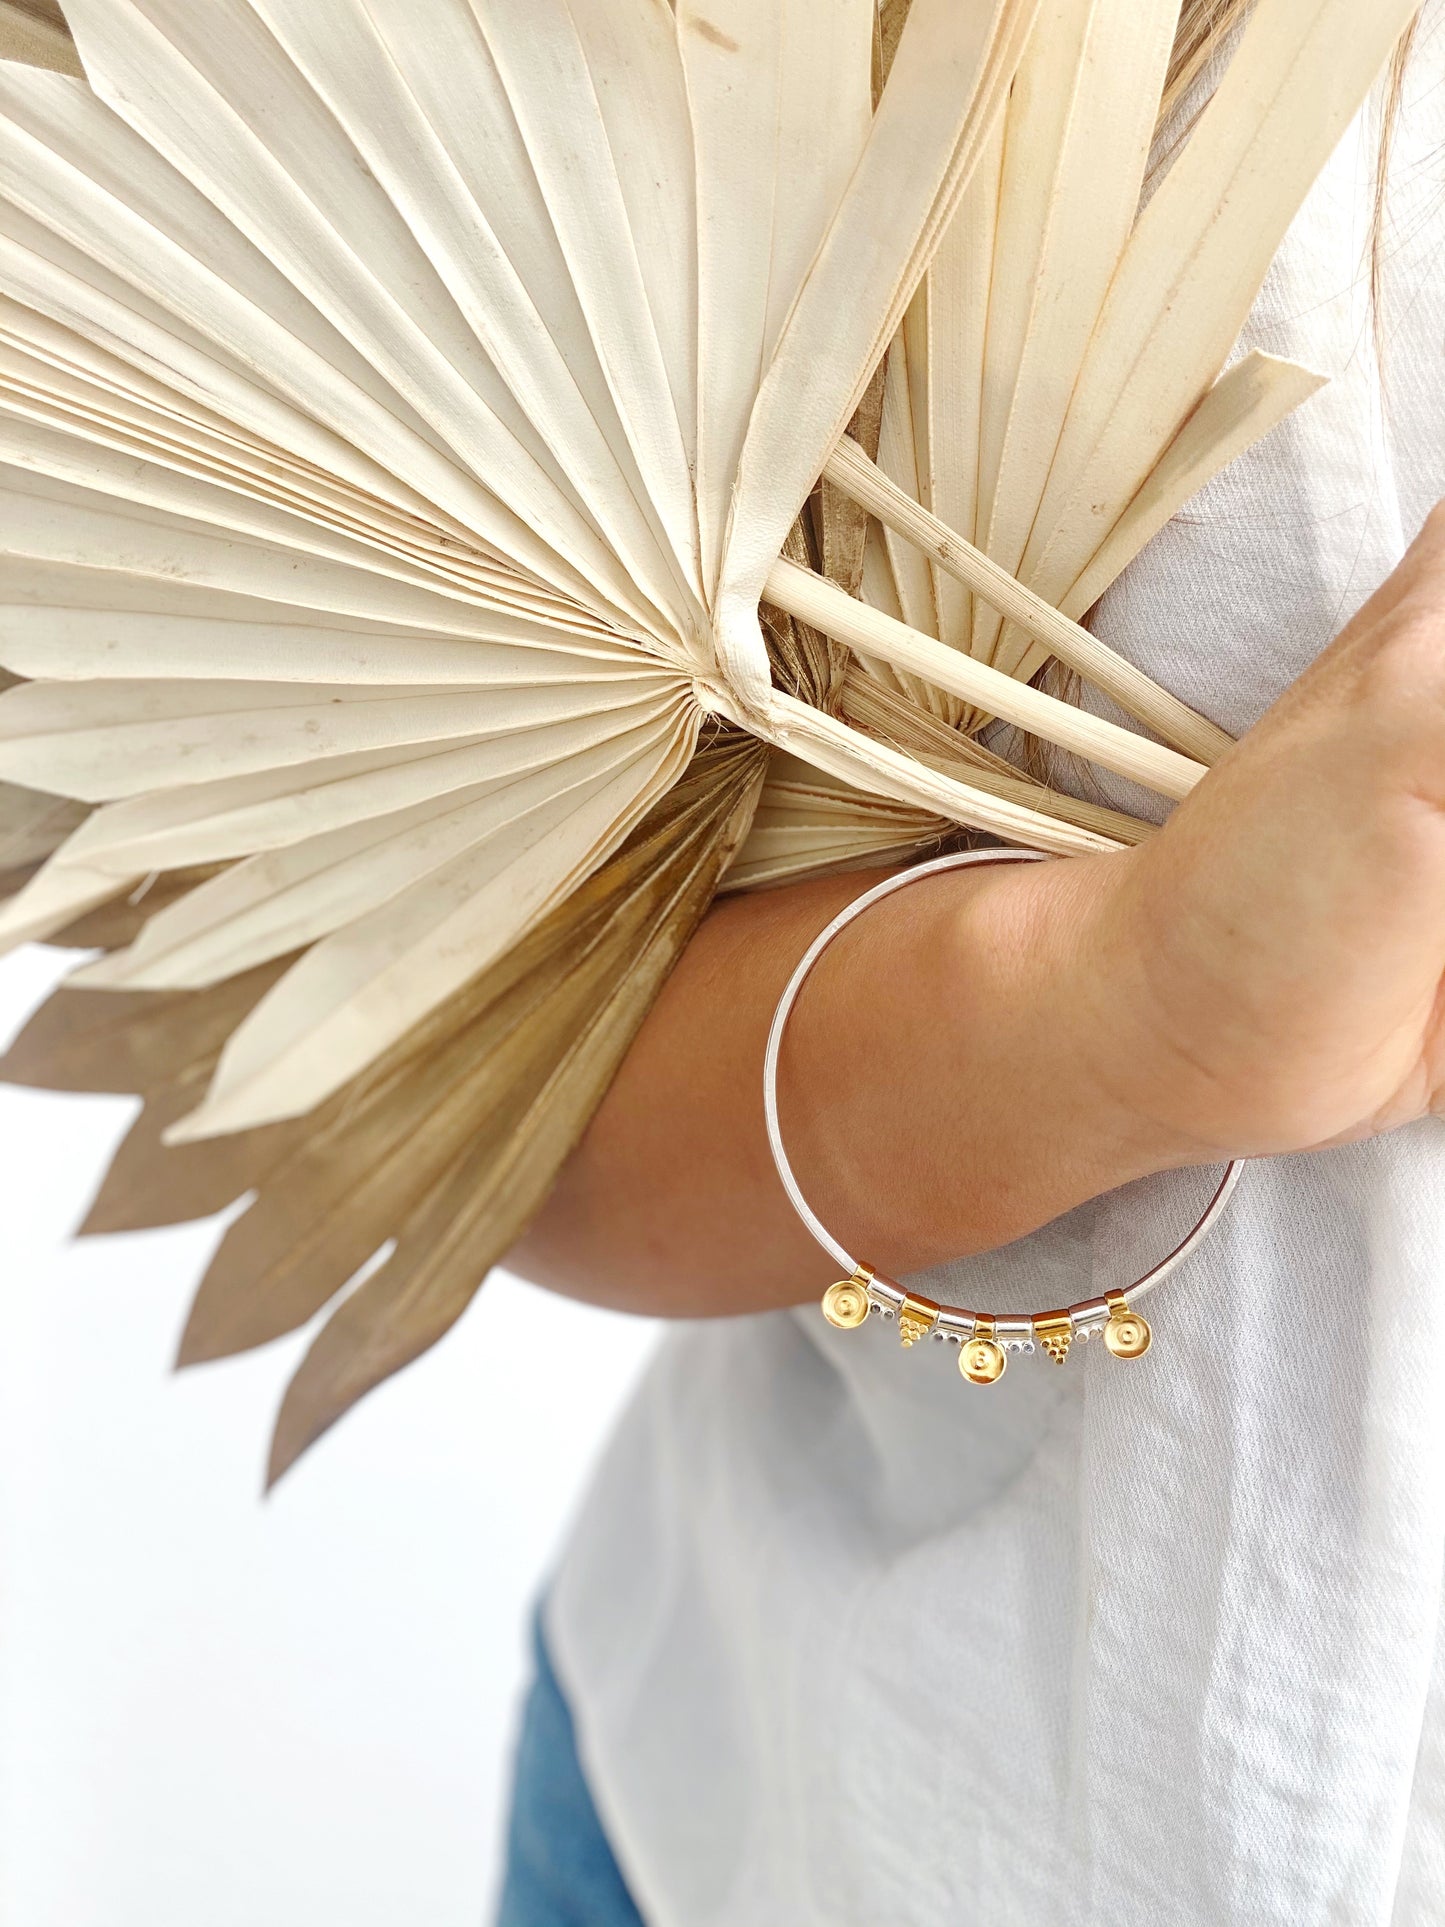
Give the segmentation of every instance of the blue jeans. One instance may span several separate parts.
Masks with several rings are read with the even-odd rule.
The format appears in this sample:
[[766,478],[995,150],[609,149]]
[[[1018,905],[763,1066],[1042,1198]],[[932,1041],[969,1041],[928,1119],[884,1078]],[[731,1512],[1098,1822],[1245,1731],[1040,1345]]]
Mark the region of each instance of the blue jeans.
[[579,1761],[572,1718],[547,1654],[539,1617],[534,1625],[535,1677],[524,1710],[517,1748],[504,1882],[496,1927],[645,1927],[604,1835]]

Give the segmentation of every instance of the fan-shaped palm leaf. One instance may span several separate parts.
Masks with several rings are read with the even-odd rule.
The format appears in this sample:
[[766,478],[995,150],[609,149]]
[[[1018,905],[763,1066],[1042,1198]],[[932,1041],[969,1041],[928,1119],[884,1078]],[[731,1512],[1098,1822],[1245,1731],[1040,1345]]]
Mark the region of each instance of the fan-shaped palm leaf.
[[[536,1205],[739,844],[731,888],[906,854],[964,826],[1067,853],[1138,840],[1148,826],[1047,788],[975,739],[996,718],[1177,798],[1228,739],[1077,626],[1090,604],[1196,487],[1310,393],[1320,377],[1261,355],[1224,365],[1283,229],[1413,9],[1407,0],[1260,0],[1218,90],[1138,213],[1177,12],[1175,0],[708,0],[443,0],[423,10],[381,0],[65,0],[84,75],[0,65],[0,667],[12,682],[0,705],[0,941],[100,929],[107,952],[15,1048],[10,1074],[67,1080],[137,1027],[159,1041],[139,1121],[94,1220],[138,1223],[259,1184],[198,1302],[188,1356],[251,1342],[308,1316],[391,1238],[396,1250],[328,1323],[286,1403],[278,1468],[355,1396],[441,1331]],[[1030,685],[1051,654],[1102,687],[1153,733],[1120,727]],[[69,57],[55,18],[0,47],[63,69]],[[79,1054],[74,1024],[109,998],[118,1014]],[[177,1200],[152,1175],[161,1137],[176,1145]]]

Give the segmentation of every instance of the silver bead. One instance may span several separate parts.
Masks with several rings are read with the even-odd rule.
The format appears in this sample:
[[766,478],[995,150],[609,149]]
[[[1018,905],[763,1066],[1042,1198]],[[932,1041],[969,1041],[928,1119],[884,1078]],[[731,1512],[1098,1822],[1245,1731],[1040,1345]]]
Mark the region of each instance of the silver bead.
[[1102,1330],[1110,1315],[1110,1307],[1106,1299],[1098,1298],[1076,1304],[1068,1309],[1075,1338],[1083,1341]]
[[1006,1351],[1017,1352],[1030,1348],[1033,1336],[1032,1319],[1026,1316],[1010,1316],[996,1319],[995,1339]]
[[870,1301],[880,1306],[886,1315],[892,1315],[904,1302],[906,1294],[901,1288],[886,1280],[875,1277],[869,1281],[867,1288]]
[[977,1321],[973,1313],[961,1308],[944,1306],[940,1308],[935,1335],[954,1344],[961,1344],[974,1333]]

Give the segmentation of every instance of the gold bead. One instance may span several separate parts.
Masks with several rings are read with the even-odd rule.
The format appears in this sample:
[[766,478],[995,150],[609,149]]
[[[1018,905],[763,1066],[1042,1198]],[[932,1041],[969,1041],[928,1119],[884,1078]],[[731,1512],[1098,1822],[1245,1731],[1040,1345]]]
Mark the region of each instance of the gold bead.
[[959,1371],[972,1383],[986,1385],[996,1382],[1003,1374],[1006,1367],[1006,1356],[1002,1348],[991,1338],[973,1337],[961,1347],[959,1355]]
[[931,1330],[938,1314],[939,1308],[936,1302],[907,1293],[898,1311],[899,1337],[904,1348],[910,1347]]
[[1104,1327],[1104,1341],[1111,1354],[1119,1358],[1132,1359],[1142,1356],[1150,1347],[1152,1336],[1150,1326],[1141,1314],[1130,1310],[1119,1311],[1116,1307]]
[[865,1323],[869,1310],[869,1301],[865,1288],[854,1278],[835,1282],[827,1289],[822,1301],[822,1310],[829,1323],[840,1329],[853,1329]]
[[1034,1332],[1046,1355],[1057,1365],[1065,1363],[1073,1338],[1072,1324],[1067,1311],[1043,1313],[1034,1319]]

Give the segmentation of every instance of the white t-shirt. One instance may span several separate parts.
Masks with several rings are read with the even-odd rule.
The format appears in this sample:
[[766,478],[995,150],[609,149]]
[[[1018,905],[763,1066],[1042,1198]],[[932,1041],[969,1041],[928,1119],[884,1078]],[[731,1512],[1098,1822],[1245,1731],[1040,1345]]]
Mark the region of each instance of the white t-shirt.
[[[1445,1127],[1429,1121],[1367,1145],[1250,1167],[1219,1231],[1149,1305],[1156,1343],[1140,1365],[1077,1348],[1063,1369],[1024,1357],[987,1393],[963,1385],[951,1350],[830,1331],[813,1308],[684,1327],[669,1337],[609,1449],[555,1581],[548,1626],[600,1812],[652,1927],[1185,1927],[1439,1927],[1445,1920],[1445,1342]],[[1368,296],[1367,250],[1379,100],[1347,137],[1288,235],[1242,341],[1330,371],[1332,384],[1192,501],[1111,591],[1097,618],[1103,636],[1232,731],[1246,728],[1388,573],[1445,484],[1445,2],[1431,0],[1392,168],[1380,363]],[[1129,1281],[1196,1216],[1210,1173],[1147,1180],[1008,1250],[933,1273],[920,1289],[968,1303],[1062,1303]]]

